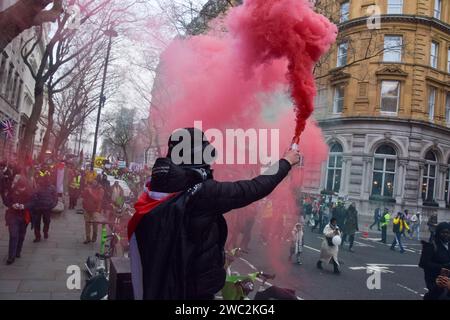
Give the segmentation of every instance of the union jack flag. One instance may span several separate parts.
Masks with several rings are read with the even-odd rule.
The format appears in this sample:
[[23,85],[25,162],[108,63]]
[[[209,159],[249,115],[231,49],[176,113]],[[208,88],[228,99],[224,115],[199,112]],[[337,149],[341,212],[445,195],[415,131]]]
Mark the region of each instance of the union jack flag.
[[14,134],[14,126],[12,122],[13,121],[8,120],[4,120],[0,122],[2,127],[2,131],[6,134],[7,138],[8,138],[12,139]]

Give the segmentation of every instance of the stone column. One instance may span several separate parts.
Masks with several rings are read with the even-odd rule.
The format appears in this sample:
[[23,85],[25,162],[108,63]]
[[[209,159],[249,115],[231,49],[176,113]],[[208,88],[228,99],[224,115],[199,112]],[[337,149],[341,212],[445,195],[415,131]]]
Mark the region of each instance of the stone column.
[[396,174],[395,185],[395,190],[394,194],[396,201],[397,204],[401,204],[403,202],[404,194],[405,181],[406,171],[406,167],[408,163],[408,160],[402,159],[403,160],[398,160],[398,174]]
[[445,203],[445,182],[446,174],[448,170],[448,165],[441,164],[440,163],[438,167],[439,167],[437,176],[436,189],[437,187],[436,194],[436,201],[439,205],[439,207],[444,208],[445,208],[446,204]]
[[423,204],[422,194],[421,193],[422,191],[423,175],[425,167],[425,163],[422,161],[420,161],[419,164],[419,182],[418,180],[419,185],[417,197],[418,201],[418,206],[422,206]]
[[343,156],[342,161],[341,185],[341,186],[339,194],[343,195],[347,195],[349,190],[349,183],[351,172],[351,161],[352,157],[350,156]]
[[363,183],[361,191],[361,198],[365,200],[369,200],[371,191],[370,185],[371,187],[372,175],[373,157],[369,156],[365,156],[364,158],[363,156],[363,173],[362,180],[363,178]]

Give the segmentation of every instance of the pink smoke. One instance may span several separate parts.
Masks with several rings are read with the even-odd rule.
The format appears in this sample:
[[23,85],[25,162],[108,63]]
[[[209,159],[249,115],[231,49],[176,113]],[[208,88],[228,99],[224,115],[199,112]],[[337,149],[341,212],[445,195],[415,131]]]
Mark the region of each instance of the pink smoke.
[[[230,9],[223,23],[228,31],[223,33],[211,32],[207,34],[174,40],[162,55],[152,99],[152,119],[159,119],[158,133],[161,145],[166,145],[168,137],[173,130],[182,127],[192,127],[195,121],[202,120],[202,130],[214,128],[224,131],[228,128],[280,129],[280,154],[289,148],[293,135],[296,142],[302,133],[299,145],[304,158],[304,170],[320,170],[320,166],[327,157],[328,148],[324,142],[321,132],[313,120],[308,120],[313,111],[313,103],[316,92],[312,71],[315,64],[335,40],[337,28],[324,17],[314,12],[307,0],[246,0],[243,5]],[[284,181],[270,197],[273,202],[274,214],[298,214],[293,191],[302,184],[303,174],[300,168],[293,168],[289,178]],[[258,174],[259,166],[223,165],[215,168],[216,176],[223,180],[246,179]],[[281,92],[287,92],[292,100],[271,101],[271,97]],[[274,260],[271,266],[280,272],[280,262]],[[279,246],[271,244],[269,251],[279,253]],[[277,232],[282,233],[286,226],[276,224]],[[223,22],[212,21],[217,25]]]

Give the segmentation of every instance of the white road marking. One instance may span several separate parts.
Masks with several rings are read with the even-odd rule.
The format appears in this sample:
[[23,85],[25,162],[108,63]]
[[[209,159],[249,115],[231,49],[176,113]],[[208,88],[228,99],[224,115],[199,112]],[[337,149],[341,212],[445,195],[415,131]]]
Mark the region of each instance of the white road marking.
[[258,269],[254,266],[247,260],[241,257],[242,258],[238,258],[241,260],[245,263],[253,270],[257,271]]
[[306,248],[320,253],[320,250],[310,247],[305,245],[304,247]]
[[368,244],[367,244],[356,241],[353,242],[355,243],[362,247],[369,247],[373,248],[376,247]]
[[397,286],[398,286],[402,288],[406,289],[406,290],[416,294],[418,295],[420,294],[416,291],[412,289],[398,283],[397,282]]
[[376,272],[387,273],[395,273],[387,268],[389,267],[372,266],[368,266],[366,267],[360,266],[362,267],[349,267],[349,269],[354,270],[371,270]]
[[382,264],[375,263],[371,264],[367,264],[367,265],[371,266],[375,266],[392,267],[418,267],[418,265],[401,264]]

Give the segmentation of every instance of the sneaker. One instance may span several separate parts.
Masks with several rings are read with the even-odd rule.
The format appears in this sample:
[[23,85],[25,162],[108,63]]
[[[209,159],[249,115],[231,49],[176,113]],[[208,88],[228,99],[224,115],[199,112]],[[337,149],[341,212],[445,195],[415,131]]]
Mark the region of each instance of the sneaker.
[[14,263],[15,258],[14,260],[14,258],[9,258],[6,262],[7,265],[12,265],[10,264]]
[[401,254],[405,253],[405,250],[401,250],[400,253],[403,253]]
[[340,274],[341,272],[340,273],[339,269],[336,269],[332,272],[335,274]]
[[48,239],[49,236],[48,233],[44,233],[44,239]]
[[394,247],[390,247],[390,250],[395,251],[395,248]]
[[20,254],[16,254],[16,258],[20,258],[22,256]]
[[322,269],[321,270],[323,269],[321,261],[318,261],[316,265],[318,269]]
[[90,240],[86,240],[82,243],[85,244],[91,243],[90,242]]

